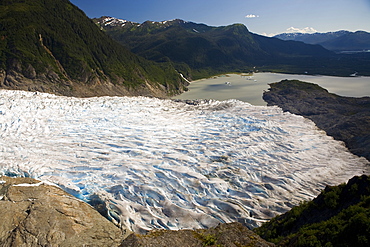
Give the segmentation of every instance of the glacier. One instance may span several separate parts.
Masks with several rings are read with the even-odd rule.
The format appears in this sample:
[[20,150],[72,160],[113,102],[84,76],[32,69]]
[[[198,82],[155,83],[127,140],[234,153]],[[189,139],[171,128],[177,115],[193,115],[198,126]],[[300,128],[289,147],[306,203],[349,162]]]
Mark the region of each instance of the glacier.
[[278,214],[285,212],[302,201],[312,199],[327,185],[334,185],[345,182],[353,176],[369,172],[367,161],[350,153],[341,142],[335,140],[317,128],[313,122],[300,116],[282,112],[279,107],[255,106],[236,100],[217,101],[213,100],[194,101],[190,104],[183,101],[142,97],[111,97],[77,98],[30,92],[0,90],[0,174],[11,176],[28,176],[50,183],[54,183],[80,199],[87,201],[93,196],[97,196],[104,201],[111,217],[115,222],[136,232],[154,229],[188,229],[212,227],[221,222],[240,222],[252,228]]

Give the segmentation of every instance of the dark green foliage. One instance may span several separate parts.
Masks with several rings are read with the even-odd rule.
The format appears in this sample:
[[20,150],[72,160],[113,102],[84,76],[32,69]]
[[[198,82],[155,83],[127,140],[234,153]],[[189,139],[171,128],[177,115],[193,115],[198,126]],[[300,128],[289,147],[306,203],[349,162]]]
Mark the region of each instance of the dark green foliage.
[[301,42],[285,41],[275,38],[266,37],[250,33],[246,27],[241,24],[219,27],[215,27],[179,20],[175,20],[164,23],[152,22],[148,21],[142,24],[127,22],[123,25],[105,25],[105,19],[112,20],[114,18],[103,17],[94,20],[106,33],[135,53],[156,62],[172,61],[177,70],[191,78],[196,79],[222,73],[231,72],[266,71],[303,74],[321,74],[343,76],[348,76],[356,71],[362,75],[370,75],[370,57],[357,54],[349,55],[337,55],[318,45],[308,45]]
[[[215,27],[179,20],[175,20],[164,23],[152,22],[148,21],[142,24],[127,22],[123,25],[106,25],[104,20],[113,18],[104,17],[93,20],[112,37],[135,53],[153,61],[172,61],[175,67],[184,74],[191,74],[192,79],[228,72],[242,72],[251,71],[257,66],[259,70],[267,70],[278,69],[282,72],[295,72],[301,69],[303,74],[307,68],[301,64],[307,64],[307,60],[318,58],[322,59],[334,55],[320,46],[307,45],[300,42],[284,41],[274,38],[263,37],[249,32],[243,24],[236,24],[228,26]],[[187,64],[186,70],[178,64]],[[316,67],[318,63],[312,62]]]
[[294,90],[313,91],[319,91],[328,92],[327,90],[323,88],[316,84],[312,83],[304,82],[297,80],[286,80],[288,79],[278,82],[269,84],[272,91],[273,90],[284,90],[282,91],[289,90]]
[[6,70],[13,69],[14,60],[26,67],[28,63],[35,68],[37,73],[43,73],[51,67],[59,74],[63,74],[73,80],[86,81],[89,76],[96,75],[104,80],[108,78],[114,82],[123,82],[128,88],[135,87],[148,81],[158,82],[175,90],[181,80],[170,63],[160,65],[136,56],[113,40],[100,30],[83,12],[66,0],[47,1],[43,0],[8,0],[0,2],[0,67]]
[[357,31],[357,32],[345,34],[335,39],[330,40],[320,43],[323,46],[328,49],[336,51],[355,51],[370,50],[370,33],[362,31]]
[[329,186],[316,198],[312,201],[293,208],[292,210],[283,215],[276,217],[255,231],[267,240],[274,242],[281,246],[369,246],[370,242],[370,177],[364,175],[360,177],[354,177],[346,184],[342,184],[338,186]]

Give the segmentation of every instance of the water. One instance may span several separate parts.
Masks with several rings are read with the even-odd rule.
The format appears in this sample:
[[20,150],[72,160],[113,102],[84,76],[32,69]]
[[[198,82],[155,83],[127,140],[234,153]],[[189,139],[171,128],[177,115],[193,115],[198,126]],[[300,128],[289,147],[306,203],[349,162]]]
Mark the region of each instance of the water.
[[[370,77],[341,77],[321,76],[295,75],[271,73],[255,73],[252,77],[235,74],[231,74],[192,82],[189,87],[189,91],[175,97],[177,99],[211,99],[222,100],[235,99],[250,103],[254,105],[266,105],[262,98],[263,91],[269,88],[269,83],[278,82],[285,79],[296,79],[317,84],[325,88],[331,92],[343,96],[357,97],[370,96]],[[231,82],[227,84],[224,82]]]
[[353,176],[367,172],[366,160],[353,155],[341,143],[327,136],[310,121],[302,117],[282,112],[278,107],[254,106],[237,100],[221,101],[204,101],[195,106],[179,102],[141,97],[106,97],[82,99],[27,92],[0,90],[0,174],[23,176],[28,176],[55,183],[74,195],[86,201],[94,194],[106,201],[111,216],[123,225],[138,232],[155,228],[170,229],[198,228],[211,227],[221,222],[239,221],[250,227],[254,227],[277,214],[284,212],[301,201],[313,198],[328,184],[335,185],[346,181]]

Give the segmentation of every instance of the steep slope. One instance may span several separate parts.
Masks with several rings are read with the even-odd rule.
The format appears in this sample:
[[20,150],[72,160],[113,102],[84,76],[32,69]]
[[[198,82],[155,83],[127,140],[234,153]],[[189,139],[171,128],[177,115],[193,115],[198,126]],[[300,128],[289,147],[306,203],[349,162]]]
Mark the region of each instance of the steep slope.
[[338,186],[327,186],[324,191],[312,201],[303,203],[284,214],[276,217],[259,228],[255,230],[259,235],[268,240],[276,243],[281,246],[369,246],[370,240],[370,176],[363,175],[360,177],[355,177],[349,180],[347,184],[342,184]]
[[183,83],[181,78],[169,63],[157,64],[146,60],[135,55],[114,41],[100,30],[83,12],[66,0],[45,1],[41,0],[6,0],[0,2],[0,84],[2,88],[34,90],[50,92],[67,95],[82,96],[109,95],[153,95],[162,96],[179,92],[183,90]]
[[152,22],[148,21],[141,24],[117,19],[110,17],[103,17],[94,20],[105,32],[135,53],[152,60],[157,61],[173,61],[177,69],[189,77],[197,78],[207,76],[213,74],[234,71],[246,71],[251,70],[256,66],[272,65],[274,66],[289,62],[293,64],[298,60],[308,59],[306,57],[327,56],[331,56],[330,52],[319,46],[306,45],[302,43],[281,41],[279,39],[263,37],[249,32],[245,26],[241,24],[236,24],[228,26],[213,27],[202,24],[198,24],[181,20],[175,20],[163,22]]

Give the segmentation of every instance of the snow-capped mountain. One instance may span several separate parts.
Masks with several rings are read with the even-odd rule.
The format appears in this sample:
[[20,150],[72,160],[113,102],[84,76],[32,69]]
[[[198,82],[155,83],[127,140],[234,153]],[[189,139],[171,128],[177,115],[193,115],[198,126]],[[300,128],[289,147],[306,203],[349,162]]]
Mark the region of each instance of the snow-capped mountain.
[[347,34],[351,33],[348,31],[343,30],[335,32],[319,33],[320,32],[312,33],[285,33],[279,34],[273,37],[275,37],[284,40],[288,40],[301,41],[310,44],[317,44],[333,39],[337,38],[346,34]]
[[318,44],[323,46],[324,48],[335,51],[365,51],[370,50],[370,33],[362,31],[352,32],[342,30],[337,32],[317,33],[310,34],[308,33],[285,33],[274,36],[279,39],[286,40],[301,41],[308,44]]
[[106,16],[102,16],[104,17],[94,19],[94,22],[98,25],[102,27],[112,28],[119,27],[132,26],[137,26],[139,27],[143,25],[149,24],[154,25],[158,27],[168,27],[175,24],[179,24],[190,23],[180,19],[176,19],[159,22],[151,21],[146,21],[142,23],[139,23],[126,20],[113,17]]

